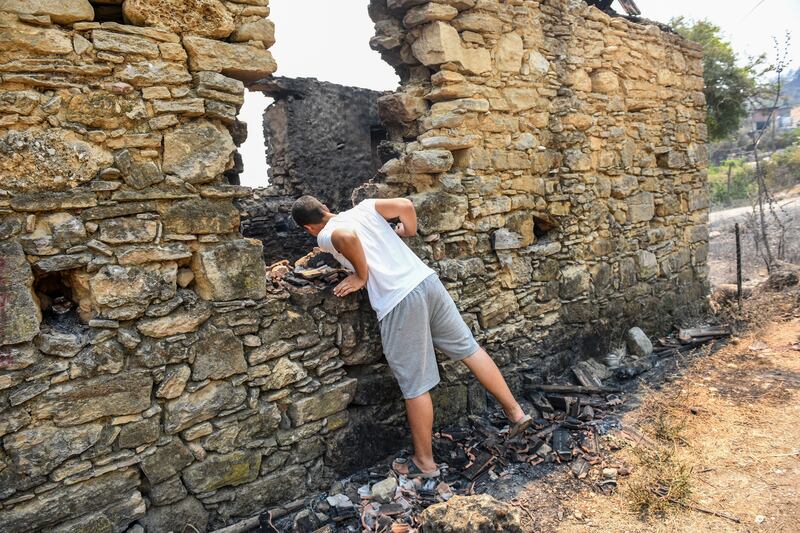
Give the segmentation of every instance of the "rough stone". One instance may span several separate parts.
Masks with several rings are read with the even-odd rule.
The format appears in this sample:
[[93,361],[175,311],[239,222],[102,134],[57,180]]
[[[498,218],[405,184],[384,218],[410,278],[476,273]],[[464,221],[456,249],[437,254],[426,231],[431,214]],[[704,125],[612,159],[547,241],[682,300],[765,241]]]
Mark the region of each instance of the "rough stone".
[[305,489],[305,469],[299,466],[291,466],[269,475],[259,478],[253,482],[233,489],[223,489],[222,494],[229,496],[228,500],[221,505],[220,512],[229,516],[242,517],[250,516],[281,501],[290,500],[301,495]]
[[186,489],[180,478],[176,476],[162,483],[152,486],[150,490],[150,497],[154,505],[161,506],[174,503],[184,499],[188,494]]
[[243,344],[229,329],[220,330],[212,326],[208,326],[199,333],[197,342],[190,349],[190,358],[194,359],[192,375],[193,380],[200,381],[207,379],[217,380],[226,378],[232,375],[247,372],[247,363],[244,357]]
[[57,1],[47,0],[0,0],[0,11],[4,11],[22,14],[35,15],[47,15],[53,23],[60,24],[70,24],[82,21],[92,21],[94,18],[94,10],[88,0],[61,0]]
[[205,509],[200,501],[190,496],[174,504],[154,507],[149,510],[144,518],[139,521],[148,532],[184,531],[188,529],[194,529],[201,531],[207,531],[209,513]]
[[209,300],[260,299],[265,296],[266,286],[266,276],[265,265],[262,258],[263,250],[261,242],[251,239],[239,239],[201,248],[193,257],[192,268],[195,275],[195,289],[201,298]]
[[144,444],[149,444],[156,441],[160,435],[160,425],[158,417],[153,417],[148,419],[143,420],[124,425],[121,429],[117,442],[120,448],[136,448]]
[[236,42],[261,41],[267,49],[275,43],[275,28],[273,23],[267,19],[261,19],[256,21],[243,24],[237,27],[231,36],[231,41]]
[[9,456],[14,467],[30,476],[46,475],[70,457],[80,454],[96,443],[103,428],[102,424],[90,424],[66,428],[60,428],[51,424],[37,425],[6,436],[3,440],[3,446]]
[[183,478],[187,488],[194,493],[204,493],[224,487],[241,485],[255,480],[259,473],[261,461],[261,455],[256,452],[235,451],[231,453],[222,455],[209,455],[204,461],[195,463],[184,471]]
[[230,44],[199,37],[185,36],[183,42],[189,57],[189,66],[192,71],[211,71],[218,72],[243,81],[253,81],[271,75],[278,67],[269,51],[242,44]]
[[173,439],[167,444],[158,448],[155,453],[146,457],[141,464],[142,470],[150,482],[154,484],[160,483],[178,474],[195,460],[190,451],[181,443],[179,439]]
[[318,391],[313,395],[300,398],[294,401],[289,407],[288,413],[296,427],[336,413],[345,409],[353,399],[357,383],[356,379],[345,379],[337,383],[326,387]]
[[427,508],[420,517],[422,531],[441,532],[454,532],[475,533],[487,531],[510,533],[522,533],[524,530],[521,524],[521,513],[511,505],[484,494],[473,496],[455,496],[446,502],[433,505]]
[[187,123],[164,135],[164,161],[162,167],[165,172],[174,174],[191,183],[203,183],[213,180],[225,171],[229,160],[236,147],[228,131],[206,120],[200,120]]
[[645,357],[653,353],[653,347],[652,343],[645,333],[639,327],[634,327],[629,330],[626,337],[626,342],[629,353],[637,357]]
[[196,331],[211,315],[211,308],[206,302],[200,301],[195,304],[183,306],[175,311],[163,317],[142,319],[137,325],[138,331],[144,335],[155,338],[162,338]]
[[153,26],[166,28],[177,33],[184,33],[217,39],[222,39],[228,37],[234,29],[234,18],[221,1],[215,0],[126,0],[123,4],[123,12],[127,20],[132,24],[140,26]]
[[165,403],[164,428],[167,433],[173,434],[199,423],[212,418],[223,410],[232,408],[240,404],[244,401],[246,394],[244,387],[237,387],[228,381],[212,382],[194,392],[184,394],[180,397]]
[[172,366],[167,368],[164,379],[159,385],[156,391],[156,397],[160,398],[171,399],[177,398],[183,393],[191,375],[191,368],[187,365]]
[[57,426],[70,426],[82,424],[109,416],[127,415],[141,412],[149,407],[153,383],[152,379],[147,372],[137,371],[131,371],[114,375],[108,375],[82,380],[75,380],[55,386],[36,399],[33,412],[36,419],[52,419]]
[[[3,318],[0,322],[0,345],[23,343],[32,340],[38,333],[41,320],[41,314],[38,303],[33,293],[33,275],[21,245],[14,241],[0,242],[0,301],[0,314]],[[14,310],[8,315],[5,310]]]

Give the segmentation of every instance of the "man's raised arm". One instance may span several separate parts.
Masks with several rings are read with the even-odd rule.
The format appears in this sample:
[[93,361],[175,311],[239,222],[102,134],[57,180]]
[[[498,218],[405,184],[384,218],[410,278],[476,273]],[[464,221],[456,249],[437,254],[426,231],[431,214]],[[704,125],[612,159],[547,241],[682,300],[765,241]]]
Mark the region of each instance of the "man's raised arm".
[[417,215],[413,203],[409,200],[405,198],[396,198],[392,199],[380,199],[376,200],[375,205],[376,210],[384,219],[389,220],[399,218],[400,222],[396,229],[397,234],[402,237],[414,237],[417,233]]
[[366,285],[368,278],[368,266],[365,254],[362,245],[358,236],[354,231],[343,229],[335,229],[331,235],[331,242],[336,250],[344,256],[354,267],[355,273],[350,275],[335,287],[333,291],[336,296],[343,297],[362,288]]

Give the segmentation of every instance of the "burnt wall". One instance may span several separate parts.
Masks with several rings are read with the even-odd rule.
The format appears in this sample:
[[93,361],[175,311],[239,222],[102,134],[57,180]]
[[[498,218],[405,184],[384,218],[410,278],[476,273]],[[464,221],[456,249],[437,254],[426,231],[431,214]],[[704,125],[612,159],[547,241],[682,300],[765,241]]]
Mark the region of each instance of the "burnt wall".
[[264,241],[266,262],[287,258],[293,259],[304,255],[314,242],[293,224],[288,213],[293,200],[307,193],[319,197],[333,212],[352,208],[351,197],[352,190],[374,177],[381,165],[377,152],[377,144],[387,136],[377,113],[377,99],[385,93],[365,89],[348,87],[306,78],[294,79],[271,77],[250,87],[275,99],[264,113],[264,128],[269,168],[269,187],[255,190],[254,198],[239,203],[243,212],[242,229],[244,235]]

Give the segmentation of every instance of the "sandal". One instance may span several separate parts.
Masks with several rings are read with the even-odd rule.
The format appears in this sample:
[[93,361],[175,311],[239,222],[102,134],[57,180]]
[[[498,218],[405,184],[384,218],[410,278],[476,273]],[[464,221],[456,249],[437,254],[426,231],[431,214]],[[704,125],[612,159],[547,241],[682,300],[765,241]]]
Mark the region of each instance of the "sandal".
[[441,477],[441,472],[439,468],[430,472],[423,472],[415,463],[412,458],[398,458],[393,461],[392,466],[393,469],[397,474],[405,476],[409,478],[414,478],[431,479]]
[[532,417],[526,413],[520,420],[513,424],[507,435],[507,439],[511,439],[522,433],[527,430],[530,425],[532,421]]

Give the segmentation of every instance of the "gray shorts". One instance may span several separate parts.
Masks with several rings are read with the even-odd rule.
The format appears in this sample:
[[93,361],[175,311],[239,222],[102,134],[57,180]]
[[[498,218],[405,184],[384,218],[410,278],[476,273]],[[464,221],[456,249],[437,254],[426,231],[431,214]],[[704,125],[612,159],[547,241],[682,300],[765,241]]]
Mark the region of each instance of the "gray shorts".
[[410,399],[420,396],[436,386],[440,380],[434,348],[438,349],[453,360],[462,360],[476,353],[480,348],[468,327],[463,320],[453,300],[437,276],[433,274],[424,280],[391,310],[380,322],[383,351],[405,398]]

